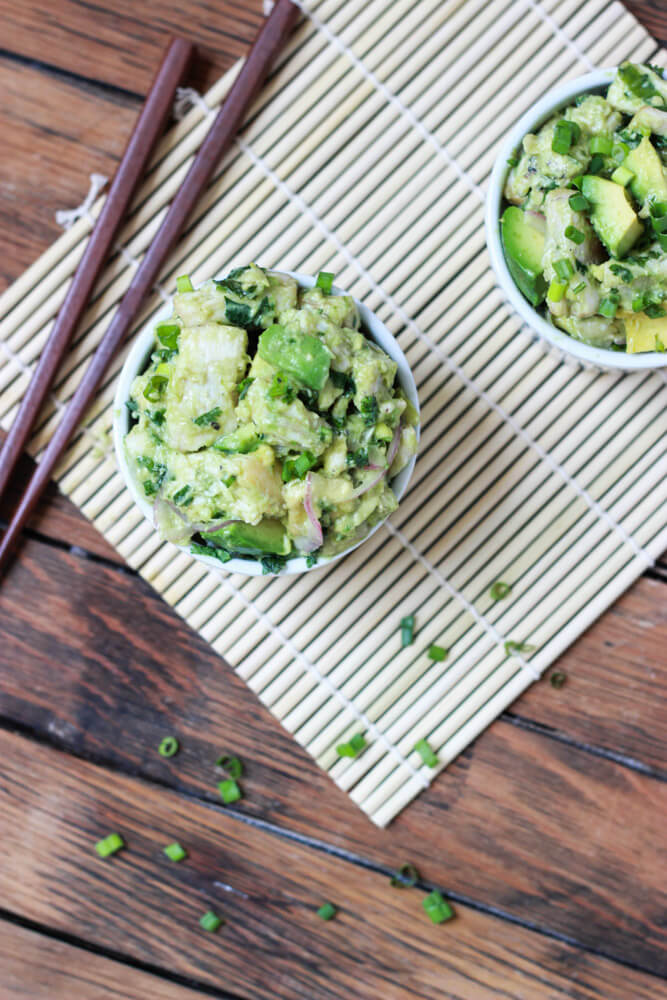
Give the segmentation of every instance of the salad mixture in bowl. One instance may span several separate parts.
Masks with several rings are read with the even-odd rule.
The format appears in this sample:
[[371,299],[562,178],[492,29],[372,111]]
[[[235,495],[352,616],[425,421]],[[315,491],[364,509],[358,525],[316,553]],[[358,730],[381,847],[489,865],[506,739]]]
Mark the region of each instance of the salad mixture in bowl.
[[399,504],[392,485],[403,469],[408,474],[417,450],[418,422],[415,390],[397,380],[398,364],[364,330],[359,306],[351,296],[334,291],[332,274],[321,273],[315,282],[249,265],[194,289],[188,277],[178,279],[172,315],[156,325],[149,358],[137,368],[126,401],[132,424],[121,443],[135,497],[152,506],[152,518],[162,538],[189,547],[195,555],[236,562],[230,568],[248,572],[298,571],[353,548]]
[[667,347],[667,88],[660,67],[625,63],[614,72],[608,84],[596,92],[582,92],[555,112],[535,131],[524,135],[521,145],[510,158],[503,191],[505,204],[501,217],[502,246],[507,266],[521,294],[555,326],[576,340],[593,347],[633,354],[644,352],[663,353]]

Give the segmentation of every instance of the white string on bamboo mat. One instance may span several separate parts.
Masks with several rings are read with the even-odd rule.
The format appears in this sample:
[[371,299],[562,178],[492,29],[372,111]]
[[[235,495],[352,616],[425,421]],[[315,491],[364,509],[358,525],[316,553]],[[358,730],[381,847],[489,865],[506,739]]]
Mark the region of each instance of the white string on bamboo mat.
[[219,577],[231,594],[253,613],[262,624],[284,644],[297,662],[335,697],[343,706],[376,740],[384,746],[388,753],[410,772],[411,776],[419,781],[424,789],[430,786],[430,780],[412,766],[400,751],[366,714],[344,695],[342,691],[306,657],[289,636],[272,621],[267,614],[257,607],[256,603],[248,599],[240,589],[234,586],[226,574],[220,572]]

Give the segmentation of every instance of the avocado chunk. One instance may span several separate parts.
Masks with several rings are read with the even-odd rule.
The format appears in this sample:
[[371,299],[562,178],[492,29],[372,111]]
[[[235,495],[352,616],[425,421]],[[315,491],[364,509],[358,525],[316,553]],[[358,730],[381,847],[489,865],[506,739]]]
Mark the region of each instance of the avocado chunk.
[[626,333],[627,353],[638,353],[659,350],[659,344],[667,350],[667,317],[651,318],[642,313],[627,314],[623,316]]
[[643,205],[650,201],[667,202],[667,183],[661,160],[659,155],[648,137],[644,136],[638,146],[629,152],[623,163],[625,167],[633,172],[635,176],[630,183],[632,193],[639,203]]
[[207,532],[204,536],[206,540],[214,542],[217,547],[223,548],[230,552],[242,554],[259,556],[267,554],[275,554],[286,555],[291,551],[291,543],[283,526],[279,520],[266,518],[254,525],[239,521],[234,521],[213,532]]
[[582,178],[581,191],[591,204],[590,218],[595,232],[612,257],[619,258],[624,257],[643,232],[643,227],[632,205],[624,187],[596,175],[586,175]]
[[517,206],[508,206],[501,217],[501,235],[504,253],[511,274],[518,288],[533,306],[537,306],[545,299],[547,284],[543,276],[542,258],[544,250],[545,240],[544,230],[539,228],[537,221]]
[[319,338],[311,334],[305,334],[280,324],[273,324],[265,330],[259,338],[258,355],[280,372],[305,386],[318,392],[323,388],[329,374],[331,355],[329,351]]

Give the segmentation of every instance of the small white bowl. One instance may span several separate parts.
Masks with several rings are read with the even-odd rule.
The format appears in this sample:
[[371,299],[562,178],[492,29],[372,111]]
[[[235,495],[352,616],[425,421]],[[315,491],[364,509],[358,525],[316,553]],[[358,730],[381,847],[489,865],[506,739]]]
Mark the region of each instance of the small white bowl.
[[[155,346],[154,327],[169,318],[172,312],[172,303],[167,303],[139,332],[122,368],[114,400],[113,427],[113,439],[119,470],[135,502],[147,519],[153,524],[153,508],[134,478],[123,441],[131,426],[129,411],[125,403],[129,399],[131,386],[136,376],[144,371]],[[397,379],[404,393],[419,416],[419,403],[416,385],[406,359],[396,340],[382,322],[363,304],[355,300],[359,310],[364,330],[397,364]],[[224,564],[212,557],[193,555],[194,558],[215,570],[248,575],[261,575],[263,570],[259,560],[234,558]],[[331,557],[320,557],[313,567],[306,566],[306,557],[291,557],[277,575],[301,573],[328,565],[359,546],[379,528],[383,522],[378,522],[364,538],[343,552]],[[389,483],[398,501],[405,493],[414,468],[416,456]],[[301,287],[309,288],[315,284],[316,278],[292,272],[284,272],[295,278]],[[334,294],[344,294],[339,288],[333,287]],[[189,546],[179,546],[184,551],[189,552]],[[419,440],[419,424],[416,434]]]
[[559,350],[573,356],[586,365],[598,368],[629,371],[650,370],[667,366],[667,353],[650,352],[638,354],[628,354],[590,346],[576,340],[552,325],[526,300],[516,285],[508,269],[503,252],[500,233],[500,220],[503,191],[509,168],[507,161],[520,146],[523,138],[527,133],[536,131],[555,111],[570,104],[578,94],[605,90],[616,74],[616,68],[605,68],[573,79],[551,90],[525,113],[507,136],[500,150],[492,172],[486,202],[485,222],[487,244],[493,268],[501,288],[510,303],[528,326]]

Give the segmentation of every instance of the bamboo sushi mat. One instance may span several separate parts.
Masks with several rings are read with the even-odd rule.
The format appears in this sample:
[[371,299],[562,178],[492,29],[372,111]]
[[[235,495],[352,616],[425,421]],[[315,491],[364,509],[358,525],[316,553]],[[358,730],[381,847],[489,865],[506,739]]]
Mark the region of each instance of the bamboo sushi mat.
[[[137,328],[161,305],[177,274],[190,273],[196,283],[246,261],[303,272],[334,271],[339,284],[374,309],[397,337],[416,376],[422,408],[422,441],[415,475],[400,508],[368,542],[333,566],[298,577],[240,577],[214,573],[159,538],[135,507],[116,469],[109,435],[119,358],[86,422],[57,471],[60,487],[128,561],[230,664],[278,719],[377,825],[385,825],[435,778],[412,748],[426,737],[444,767],[522,693],[591,622],[667,547],[667,387],[661,374],[606,374],[573,366],[536,343],[504,301],[488,265],[483,227],[483,198],[497,147],[513,123],[540,95],[563,79],[626,59],[667,61],[623,5],[602,0],[375,0],[362,4],[313,0],[236,144],[202,200]],[[196,151],[238,70],[235,66],[166,133],[31,445],[39,455]],[[101,196],[0,299],[0,416],[7,429],[102,204]],[[338,758],[335,746],[362,730],[369,748],[356,760]],[[405,614],[417,614],[416,643],[401,649],[399,622]],[[498,579],[512,584],[508,599],[492,602],[488,589]],[[445,662],[432,662],[425,653],[432,642],[450,650]],[[534,647],[523,655],[506,655],[507,639]]]

